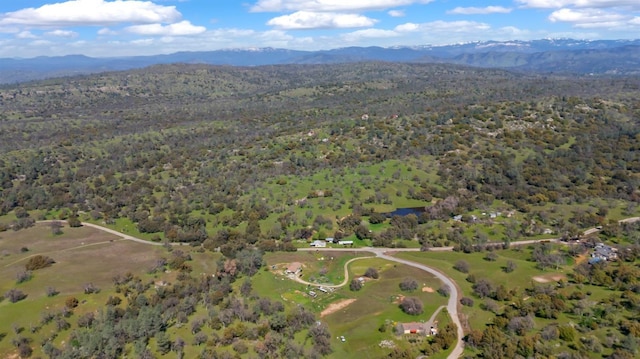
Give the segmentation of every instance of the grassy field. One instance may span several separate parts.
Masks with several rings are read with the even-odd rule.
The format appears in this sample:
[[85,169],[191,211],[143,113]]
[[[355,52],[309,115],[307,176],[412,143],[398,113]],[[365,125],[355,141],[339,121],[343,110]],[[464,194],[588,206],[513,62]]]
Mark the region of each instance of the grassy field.
[[[345,296],[354,301],[346,307],[326,316],[321,319],[328,323],[334,336],[343,336],[347,339],[343,343],[336,338],[334,348],[334,358],[356,357],[380,357],[389,351],[378,346],[382,340],[391,340],[402,346],[407,342],[402,338],[393,334],[393,327],[398,323],[427,321],[439,307],[446,304],[447,299],[434,292],[442,285],[439,281],[430,275],[417,269],[377,259],[364,259],[354,262],[350,270],[351,275],[361,275],[369,266],[378,269],[381,278],[374,280],[367,280],[361,290],[357,292],[350,292],[345,288]],[[424,313],[418,316],[413,316],[403,313],[398,306],[401,296],[413,296],[419,298],[424,306]],[[400,291],[399,284],[406,277],[416,278],[421,286],[417,291],[410,293]],[[384,332],[379,331],[380,326],[384,326]]]
[[[316,312],[320,320],[327,323],[333,336],[332,343],[334,351],[330,358],[361,357],[378,357],[386,355],[389,351],[377,345],[383,340],[393,340],[398,346],[409,345],[407,339],[393,334],[393,327],[400,322],[427,321],[438,308],[446,304],[447,299],[434,292],[441,286],[441,282],[430,275],[417,269],[375,258],[364,258],[351,262],[348,267],[349,278],[358,278],[370,267],[377,269],[380,274],[380,279],[367,279],[359,292],[350,291],[347,286],[325,293],[296,282],[282,275],[282,264],[296,262],[304,263],[303,277],[309,278],[322,269],[327,279],[333,279],[332,284],[342,281],[344,263],[355,256],[349,253],[321,252],[269,253],[264,255],[270,272],[263,271],[255,277],[254,287],[258,293],[268,289],[271,296],[306,306]],[[403,296],[414,296],[419,298],[424,306],[424,313],[418,316],[413,316],[403,313],[399,307],[399,301]],[[420,288],[412,293],[401,292],[398,284],[406,277],[414,278],[419,282]],[[341,308],[339,306],[327,313],[326,309],[341,303],[351,303]],[[446,322],[447,314],[441,313],[437,318]],[[314,298],[309,295],[309,290],[315,290],[318,295]],[[270,267],[276,263],[281,264],[274,269]],[[345,336],[345,342],[340,341],[340,336]],[[382,325],[385,331],[379,331]]]
[[[498,255],[496,261],[488,261],[484,258],[486,253],[437,252],[413,252],[397,253],[398,257],[426,264],[439,269],[445,273],[457,283],[465,296],[473,299],[475,304],[471,307],[461,306],[462,313],[466,318],[471,329],[482,331],[494,319],[495,314],[481,307],[484,301],[473,294],[472,284],[465,279],[472,273],[477,279],[484,278],[489,280],[495,286],[503,284],[508,290],[515,290],[519,299],[528,300],[524,289],[539,286],[550,285],[567,299],[575,292],[586,293],[586,300],[595,308],[606,307],[611,299],[621,295],[621,293],[604,286],[572,283],[569,279],[575,265],[579,260],[573,259],[556,269],[541,270],[537,268],[534,262],[529,260],[531,253],[531,247],[496,251]],[[549,325],[556,325],[560,323],[581,323],[584,318],[571,312],[570,308],[575,305],[575,301],[567,301],[567,311],[559,313],[556,319],[535,318],[535,325],[533,329],[538,331]],[[605,322],[630,319],[635,317],[634,311],[625,307],[621,307],[610,313]],[[595,335],[602,344],[612,337],[614,331],[610,328],[593,330],[591,335]],[[575,343],[557,340],[552,343],[556,352],[575,350]],[[469,274],[462,273],[453,268],[454,264],[462,259],[469,264]],[[611,354],[612,348],[605,348],[600,352],[584,353],[587,358],[598,358]],[[503,270],[508,260],[516,263],[516,268],[512,273],[507,273]],[[498,313],[502,312],[507,303],[499,303]],[[565,250],[564,246],[556,245],[555,250]],[[472,354],[468,347],[467,353]],[[598,320],[595,316],[591,319]]]
[[[46,324],[34,335],[28,330],[40,322],[43,313],[60,311],[68,297],[76,297],[81,302],[69,321],[73,326],[58,335],[54,343],[59,347],[75,326],[77,316],[101,308],[109,296],[114,295],[112,278],[116,275],[130,272],[148,283],[159,280],[173,281],[175,273],[147,274],[148,270],[158,258],[171,256],[164,247],[136,243],[90,228],[63,228],[63,235],[54,235],[48,225],[41,224],[27,230],[0,232],[0,295],[15,287],[28,295],[26,299],[13,304],[6,300],[0,302],[0,335],[6,335],[0,342],[0,356],[7,355],[15,350],[11,342],[16,332],[33,339],[35,354],[39,356],[39,342],[56,331],[53,323]],[[287,307],[302,305],[314,312],[319,320],[328,324],[332,336],[333,358],[383,356],[390,351],[377,345],[383,340],[391,340],[397,345],[419,347],[425,339],[409,340],[393,333],[396,323],[428,320],[437,309],[446,304],[447,299],[435,292],[442,284],[435,278],[417,269],[376,258],[361,258],[348,264],[349,279],[362,276],[369,267],[377,268],[381,278],[373,280],[367,278],[361,291],[353,292],[346,286],[323,293],[316,288],[292,280],[282,273],[290,262],[303,263],[302,279],[320,284],[335,285],[344,281],[344,266],[349,260],[369,255],[361,252],[331,252],[319,250],[307,252],[285,252],[267,253],[264,257],[265,266],[252,279],[254,293],[285,302]],[[465,296],[473,298],[476,303],[471,307],[462,307],[462,312],[466,317],[471,328],[481,330],[493,319],[494,314],[481,308],[484,301],[474,296],[471,283],[465,279],[472,273],[477,279],[487,278],[495,285],[501,284],[520,293],[527,287],[546,282],[553,283],[568,276],[576,261],[570,261],[556,269],[540,270],[530,259],[531,247],[520,247],[496,251],[497,257],[491,261],[484,259],[486,253],[436,252],[413,252],[397,253],[400,257],[441,269],[458,284]],[[194,274],[212,274],[220,254],[200,251],[196,247],[185,246],[178,248],[190,254]],[[24,269],[24,264],[34,255],[47,255],[57,262],[50,267],[34,271],[34,277],[24,283],[16,284],[16,274]],[[408,295],[418,297],[424,305],[424,314],[411,317],[400,310],[398,304],[401,298]],[[581,284],[580,289],[589,293],[590,300],[599,301],[608,298],[612,293],[606,288]],[[575,322],[581,318],[563,312],[557,320],[536,318],[536,331],[553,322]],[[406,277],[416,278],[421,287],[413,293],[401,292],[398,285]],[[189,338],[188,326],[169,328],[169,335]],[[469,264],[469,274],[454,270],[453,265],[462,259]],[[98,294],[85,294],[83,288],[88,282],[102,289]],[[450,319],[445,311],[436,317],[442,327]],[[513,262],[516,267],[510,274],[504,271],[507,261]],[[47,287],[53,287],[60,293],[52,297],[47,296]],[[185,355],[196,356],[198,347],[189,347]],[[203,307],[193,317],[203,317],[208,314]],[[349,303],[332,311],[325,311],[339,303]],[[565,246],[555,245],[555,250],[564,251]],[[437,353],[436,358],[445,358],[447,353]],[[607,331],[597,334],[605,340]],[[561,290],[571,293],[574,287]],[[309,295],[314,290],[318,296]]]
[[[15,328],[25,328],[20,334],[34,340],[34,356],[39,354],[40,342],[54,331],[52,323],[45,325],[35,334],[30,333],[29,328],[40,323],[43,313],[60,311],[64,306],[65,300],[70,297],[76,297],[80,302],[69,322],[73,327],[58,334],[55,344],[59,346],[66,336],[75,326],[76,318],[83,313],[91,312],[103,307],[109,296],[116,295],[113,289],[113,276],[130,272],[146,282],[172,279],[172,273],[146,274],[156,260],[169,255],[164,247],[152,246],[123,240],[113,235],[89,227],[72,228],[64,227],[62,235],[53,235],[48,225],[37,225],[34,227],[16,232],[10,231],[0,233],[0,294],[4,294],[10,289],[18,289],[27,294],[27,298],[14,304],[5,299],[0,303],[0,333],[6,333],[7,337],[0,341],[0,356],[5,357],[15,350],[11,342]],[[45,255],[56,261],[52,266],[34,271],[32,279],[19,284],[16,283],[16,273],[23,271],[26,261],[36,255]],[[194,272],[211,272],[219,255],[212,253],[198,253],[189,246],[180,249],[191,253]],[[84,285],[90,283],[102,290],[96,294],[84,294]],[[47,297],[47,287],[51,287],[60,293],[52,297]]]
[[[570,266],[563,267],[558,270],[541,270],[536,267],[534,262],[528,260],[529,252],[521,249],[512,249],[496,252],[498,256],[496,261],[488,261],[484,259],[485,253],[477,253],[467,254],[459,252],[412,252],[398,253],[397,256],[406,259],[421,263],[440,269],[455,281],[462,291],[463,295],[475,299],[474,308],[462,307],[463,313],[467,316],[470,327],[482,330],[494,314],[478,309],[481,302],[474,297],[471,283],[466,280],[469,274],[473,274],[477,279],[484,278],[488,279],[495,285],[503,284],[509,288],[513,288],[519,291],[536,283],[535,278],[545,277],[564,276],[571,270]],[[452,267],[460,260],[466,261],[469,265],[469,273],[462,273]],[[508,261],[516,263],[515,271],[507,274],[503,269]]]

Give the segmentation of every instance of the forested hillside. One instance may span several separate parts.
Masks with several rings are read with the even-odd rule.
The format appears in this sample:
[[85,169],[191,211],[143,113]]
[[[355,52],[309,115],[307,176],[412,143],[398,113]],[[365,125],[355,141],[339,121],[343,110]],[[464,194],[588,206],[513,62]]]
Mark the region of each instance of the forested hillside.
[[[133,71],[47,81],[1,88],[2,114],[1,170],[2,194],[1,213],[17,210],[63,211],[61,218],[74,212],[89,213],[92,218],[110,223],[127,217],[141,231],[180,241],[201,242],[223,231],[227,235],[250,223],[263,227],[250,242],[262,239],[290,240],[295,232],[316,220],[327,232],[352,230],[331,226],[338,216],[385,212],[407,204],[424,203],[431,219],[441,219],[504,202],[504,209],[530,213],[537,205],[582,203],[598,199],[637,202],[640,166],[638,151],[639,78],[572,78],[518,75],[506,72],[441,65],[362,63],[330,66],[294,66],[243,68],[173,65]],[[587,226],[597,222],[595,209],[571,224]],[[544,225],[564,225],[542,218]]]
[[[334,65],[295,65],[242,68],[196,65],[162,65],[139,70],[65,78],[0,87],[0,231],[31,228],[37,219],[66,220],[70,228],[89,221],[165,245],[152,272],[113,277],[114,289],[104,289],[127,299],[126,306],[109,296],[106,311],[93,316],[78,309],[77,326],[71,327],[64,311],[29,329],[34,336],[57,325],[55,336],[38,344],[49,357],[82,357],[82,350],[110,350],[109,358],[132,352],[144,357],[201,352],[201,357],[301,357],[339,356],[372,346],[392,357],[439,353],[451,348],[455,327],[443,325],[442,334],[426,341],[396,340],[405,344],[392,348],[375,346],[391,337],[391,319],[409,315],[378,303],[389,318],[375,318],[376,334],[345,327],[331,316],[315,323],[322,305],[350,296],[362,302],[381,298],[386,306],[402,275],[397,268],[378,259],[365,262],[380,269],[381,281],[350,282],[350,290],[316,300],[276,274],[276,265],[307,259],[315,280],[347,271],[346,256],[325,268],[300,253],[268,253],[271,266],[265,266],[264,252],[293,251],[325,238],[353,241],[353,247],[453,247],[456,253],[412,252],[412,261],[427,259],[462,287],[467,355],[487,358],[543,356],[626,358],[637,354],[638,266],[640,235],[637,224],[617,221],[640,216],[640,78],[543,76],[438,64],[397,64],[371,62]],[[29,305],[50,295],[40,288],[26,300],[20,286],[32,278],[21,271],[16,284],[8,282],[3,305]],[[565,246],[546,244],[509,250],[511,243],[525,239],[561,238],[569,242],[584,238],[586,228],[592,236],[580,244]],[[601,240],[616,248],[617,260],[593,266],[585,260]],[[13,256],[31,257],[28,247],[5,240],[5,269],[20,264]],[[335,327],[373,340],[331,346]],[[15,350],[31,350],[32,344],[16,325]],[[118,341],[97,341],[115,327]],[[193,245],[188,251],[174,250],[169,242]],[[54,221],[51,232],[75,232]],[[70,330],[72,341],[68,346],[57,334]],[[433,300],[428,289],[416,302]],[[54,241],[40,240],[43,253]],[[442,288],[435,295],[448,296],[452,288]],[[410,215],[391,215],[397,209],[411,211]],[[314,303],[313,309],[293,303]],[[56,251],[63,259],[67,246]]]

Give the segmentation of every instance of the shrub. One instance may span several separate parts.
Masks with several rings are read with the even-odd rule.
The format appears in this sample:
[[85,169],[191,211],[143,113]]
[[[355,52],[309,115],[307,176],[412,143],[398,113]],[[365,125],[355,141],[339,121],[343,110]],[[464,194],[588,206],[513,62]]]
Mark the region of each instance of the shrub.
[[494,288],[493,286],[488,280],[484,279],[479,279],[473,284],[472,288],[474,292],[478,297],[483,298],[490,296],[494,293]]
[[401,307],[402,311],[410,315],[418,315],[422,313],[423,311],[423,305],[421,301],[417,298],[415,297],[404,297],[400,304],[400,309]]
[[566,325],[562,325],[558,327],[559,338],[567,342],[572,342],[575,340],[576,336],[576,331],[571,325],[567,324]]
[[118,306],[122,301],[122,299],[120,297],[116,296],[109,296],[109,297],[106,303],[107,306]]
[[357,279],[352,279],[350,283],[349,287],[351,291],[359,291],[362,287],[363,286],[361,281]]
[[453,267],[455,269],[463,273],[468,273],[470,268],[469,263],[463,260],[458,260]]
[[18,271],[20,272],[16,273],[16,283],[19,284],[27,281],[31,279],[33,276],[31,271]]
[[248,346],[243,342],[245,341],[238,341],[233,344],[233,350],[239,354],[246,354],[248,351]]
[[484,257],[485,260],[490,261],[496,261],[498,257],[497,253],[493,252],[494,251],[488,251]]
[[376,224],[383,223],[386,219],[385,215],[384,215],[380,213],[375,213],[375,212],[371,214],[369,218],[369,223],[374,224]]
[[375,268],[369,267],[366,271],[364,275],[366,277],[374,279],[378,279],[379,278],[379,274],[377,270]]
[[36,255],[36,256],[30,258],[26,264],[25,265],[25,269],[28,271],[36,270],[48,267],[55,263],[55,261],[51,258],[47,256],[40,255]]
[[77,215],[72,215],[74,216],[69,217],[67,221],[68,225],[73,228],[81,227],[82,226],[82,222],[80,220]]
[[77,298],[73,297],[70,297],[65,300],[65,306],[70,309],[72,308],[76,308],[78,306],[79,302]]
[[460,303],[465,306],[472,307],[474,304],[474,300],[468,297],[464,297],[460,299]]
[[418,283],[415,279],[411,278],[405,278],[399,285],[400,289],[403,291],[408,291],[410,292],[416,290],[418,287]]
[[87,294],[95,294],[100,292],[100,288],[99,288],[92,283],[88,283],[84,285],[84,293]]
[[5,293],[4,297],[12,303],[15,303],[26,298],[27,294],[17,289],[11,289]]
[[53,287],[47,287],[46,290],[47,297],[52,297],[60,293]]
[[559,331],[557,326],[555,325],[547,325],[541,332],[541,337],[545,340],[549,341],[558,339],[559,337]]
[[506,265],[504,268],[504,272],[509,273],[513,272],[517,267],[517,266],[514,261],[508,260],[510,261],[507,261]]
[[451,288],[447,285],[442,285],[437,291],[438,293],[444,297],[449,297],[449,296],[451,292]]

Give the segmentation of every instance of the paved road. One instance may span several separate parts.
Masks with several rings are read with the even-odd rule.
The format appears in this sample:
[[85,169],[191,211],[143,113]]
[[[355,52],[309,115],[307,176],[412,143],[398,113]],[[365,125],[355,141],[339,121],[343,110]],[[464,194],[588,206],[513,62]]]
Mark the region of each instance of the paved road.
[[454,281],[443,273],[435,269],[422,264],[390,256],[382,252],[375,252],[379,257],[388,260],[400,263],[417,268],[430,273],[435,276],[451,289],[447,308],[452,320],[457,327],[457,341],[453,351],[449,354],[448,358],[459,358],[463,353],[464,347],[463,340],[464,334],[462,324],[458,312],[458,307],[459,299],[462,295],[459,290]]

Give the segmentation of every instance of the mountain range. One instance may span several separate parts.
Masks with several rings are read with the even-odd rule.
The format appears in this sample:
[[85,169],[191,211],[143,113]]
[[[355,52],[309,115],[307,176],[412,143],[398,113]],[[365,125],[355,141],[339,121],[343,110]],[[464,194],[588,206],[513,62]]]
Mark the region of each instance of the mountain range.
[[182,52],[160,55],[105,58],[94,58],[81,55],[72,55],[56,57],[41,57],[21,59],[5,58],[0,59],[0,83],[16,83],[54,77],[134,69],[160,64],[181,63],[241,66],[279,65],[288,64],[319,64],[376,61],[430,63],[447,63],[478,67],[508,69],[508,70],[540,73],[610,75],[640,75],[640,40],[604,40],[545,39],[529,41],[510,41],[506,42],[492,41],[439,46],[399,47],[388,48],[378,47],[349,47],[316,51],[307,51],[267,48],[236,49],[196,52]]

